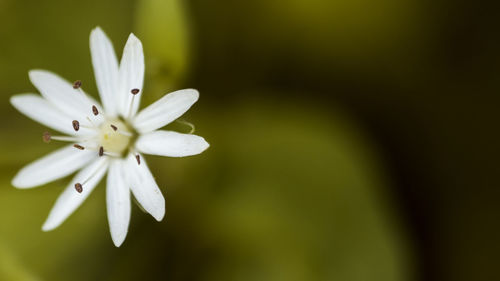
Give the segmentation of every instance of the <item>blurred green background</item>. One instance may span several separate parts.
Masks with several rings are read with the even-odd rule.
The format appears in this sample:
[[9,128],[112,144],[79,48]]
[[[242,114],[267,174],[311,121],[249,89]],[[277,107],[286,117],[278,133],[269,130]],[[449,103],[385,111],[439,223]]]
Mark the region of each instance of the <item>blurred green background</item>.
[[[179,0],[45,1],[0,0],[0,107],[1,127],[0,186],[0,280],[338,280],[342,281],[467,280],[500,280],[500,231],[499,146],[500,65],[499,4],[492,2],[392,0],[325,0],[183,1]],[[86,91],[97,97],[88,44],[90,30],[99,24],[111,38],[119,57],[129,32],[134,32],[143,42],[146,59],[146,78],[142,106],[147,105],[170,91],[187,87],[200,90],[200,101],[182,118],[196,124],[198,134],[206,138],[212,146],[201,155],[184,158],[146,157],[166,198],[167,217],[159,224],[134,205],[128,238],[120,248],[113,247],[107,224],[103,183],[74,214],[57,230],[45,234],[40,228],[57,196],[67,184],[68,178],[30,190],[16,190],[9,182],[22,166],[59,146],[41,143],[44,128],[15,111],[8,101],[11,95],[35,91],[26,73],[33,68],[52,70],[69,80],[82,80]]]

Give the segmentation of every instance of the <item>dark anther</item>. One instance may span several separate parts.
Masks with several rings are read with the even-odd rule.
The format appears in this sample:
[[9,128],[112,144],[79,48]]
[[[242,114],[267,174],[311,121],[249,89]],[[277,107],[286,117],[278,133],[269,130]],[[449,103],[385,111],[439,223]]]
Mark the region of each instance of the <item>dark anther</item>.
[[138,165],[140,165],[140,155],[138,154],[136,155],[135,155]]
[[115,126],[111,124],[112,125],[110,125],[113,130],[116,131],[117,131],[118,128]]
[[131,93],[134,95],[138,94],[140,91],[139,89],[135,88],[131,90]]
[[75,190],[79,193],[81,193],[83,190],[83,188],[81,184],[79,183],[77,183],[73,186],[75,186]]
[[76,89],[80,88],[82,86],[82,82],[80,80],[76,80],[73,85],[73,88]]
[[74,144],[73,146],[78,149],[80,150],[84,150],[84,147],[78,144]]
[[73,120],[72,123],[74,130],[77,131],[79,130],[80,126],[79,122],[77,120]]
[[99,149],[99,155],[100,157],[104,155],[104,148],[101,146]]
[[92,107],[92,111],[95,116],[96,116],[100,113],[99,112],[96,106],[94,104]]
[[42,136],[44,142],[47,143],[49,143],[51,140],[51,134],[48,132],[44,132],[43,134],[43,138]]

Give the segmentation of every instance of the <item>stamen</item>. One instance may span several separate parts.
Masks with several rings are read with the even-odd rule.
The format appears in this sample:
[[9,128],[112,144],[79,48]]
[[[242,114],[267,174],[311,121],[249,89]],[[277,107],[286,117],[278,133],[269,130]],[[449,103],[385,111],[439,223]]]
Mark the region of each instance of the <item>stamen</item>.
[[81,80],[76,80],[73,85],[74,90],[75,89],[79,89],[82,85],[82,84]]
[[78,183],[77,182],[74,186],[76,191],[79,193],[82,193],[83,189],[82,184]]
[[99,112],[96,106],[94,104],[92,107],[92,111],[95,116],[96,116],[100,113]]
[[186,125],[190,127],[190,132],[187,134],[193,134],[195,130],[195,126],[191,123],[187,121],[180,119],[179,119],[175,120],[175,121],[181,124]]
[[118,130],[118,127],[112,124],[110,124],[110,127],[116,132],[120,134],[125,136],[130,137],[132,136],[132,134],[128,132],[122,130]]
[[104,150],[103,146],[100,146],[98,155],[100,156],[98,157],[102,157],[104,154]]
[[78,149],[80,150],[84,150],[85,148],[82,146],[78,144],[74,144],[73,146]]
[[44,132],[42,137],[44,142],[46,143],[50,143],[51,139],[51,134],[48,132]]
[[77,120],[73,120],[72,123],[72,125],[75,131],[78,131],[80,127],[80,125],[78,121]]
[[98,174],[98,172],[104,168],[107,162],[108,161],[102,161],[102,163],[94,169],[91,174],[87,176],[85,180],[84,179],[81,183],[77,183],[75,184],[75,188],[78,192],[82,193],[83,189],[82,187],[86,184],[93,178]]
[[140,165],[140,155],[138,154],[136,154],[135,157],[137,161],[138,165]]
[[141,91],[137,88],[135,88],[131,90],[131,94],[133,95],[129,105],[129,111],[127,116],[130,117],[132,114],[132,110],[135,98],[135,96]]
[[42,137],[44,142],[48,143],[52,141],[52,140],[68,142],[91,142],[95,141],[95,138],[93,138],[83,139],[78,137],[62,136],[53,136],[48,132],[44,132],[43,136]]

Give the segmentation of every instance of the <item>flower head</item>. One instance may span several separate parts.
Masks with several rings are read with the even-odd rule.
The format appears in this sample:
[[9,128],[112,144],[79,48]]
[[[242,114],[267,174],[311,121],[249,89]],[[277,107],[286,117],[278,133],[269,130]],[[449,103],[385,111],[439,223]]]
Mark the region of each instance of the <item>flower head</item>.
[[90,44],[93,67],[102,105],[86,94],[82,89],[82,81],[71,83],[50,72],[42,70],[33,70],[29,72],[30,80],[43,96],[35,94],[22,94],[14,96],[10,100],[13,106],[30,118],[65,135],[56,137],[47,132],[42,135],[45,142],[58,141],[65,141],[71,144],[37,160],[21,169],[11,182],[16,188],[32,188],[78,172],[57,200],[42,228],[45,231],[55,229],[78,208],[107,173],[106,188],[107,214],[112,240],[116,246],[121,246],[127,234],[131,209],[130,191],[134,196],[140,205],[158,221],[163,219],[165,212],[165,200],[148,167],[142,154],[148,154],[175,157],[180,157],[198,154],[208,148],[209,144],[200,136],[159,129],[175,120],[187,111],[198,100],[198,91],[191,89],[180,90],[166,95],[138,113],[144,77],[144,58],[141,41],[131,33],[126,43],[120,63],[118,63],[112,44],[103,31],[98,27],[91,31]]

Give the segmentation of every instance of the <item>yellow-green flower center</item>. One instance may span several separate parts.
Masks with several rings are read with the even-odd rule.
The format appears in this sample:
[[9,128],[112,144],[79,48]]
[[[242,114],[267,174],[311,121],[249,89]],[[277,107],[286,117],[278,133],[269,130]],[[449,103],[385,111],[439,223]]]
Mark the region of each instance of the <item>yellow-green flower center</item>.
[[128,126],[122,121],[118,119],[113,120],[107,120],[99,126],[99,142],[102,147],[106,153],[114,154],[118,156],[124,156],[128,151],[132,144],[135,137],[135,133],[133,129]]

